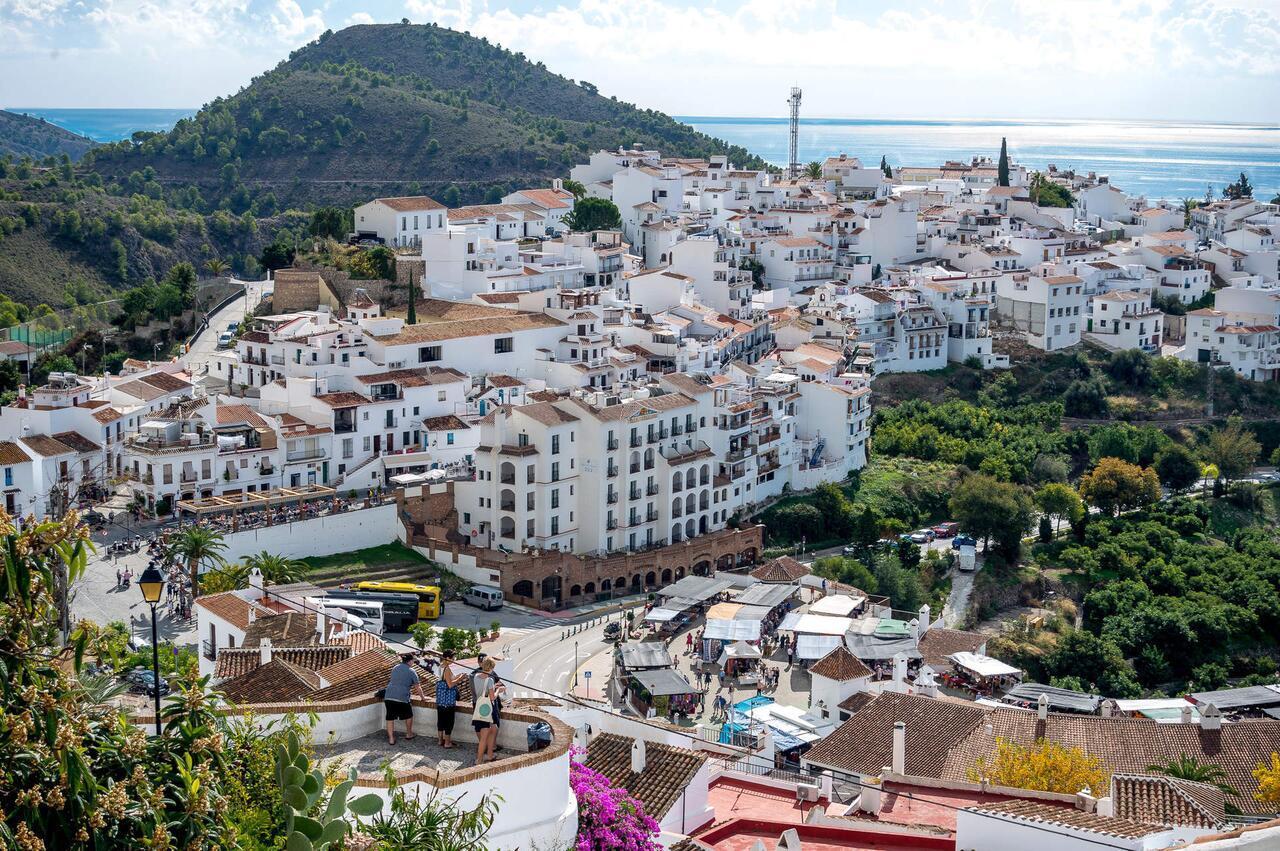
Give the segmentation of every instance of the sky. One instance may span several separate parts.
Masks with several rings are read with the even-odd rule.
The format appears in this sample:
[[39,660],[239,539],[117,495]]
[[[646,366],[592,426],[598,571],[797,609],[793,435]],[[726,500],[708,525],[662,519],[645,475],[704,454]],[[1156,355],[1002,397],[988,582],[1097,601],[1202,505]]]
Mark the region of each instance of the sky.
[[781,116],[790,85],[802,86],[806,116],[890,118],[1073,118],[1231,122],[1280,124],[1280,0],[749,0],[741,3],[670,0],[564,0],[545,3],[450,0],[0,0],[0,105],[13,107],[190,108],[235,91],[328,28],[375,22],[433,22],[487,37],[570,78],[593,82],[603,93],[671,114],[713,116]]

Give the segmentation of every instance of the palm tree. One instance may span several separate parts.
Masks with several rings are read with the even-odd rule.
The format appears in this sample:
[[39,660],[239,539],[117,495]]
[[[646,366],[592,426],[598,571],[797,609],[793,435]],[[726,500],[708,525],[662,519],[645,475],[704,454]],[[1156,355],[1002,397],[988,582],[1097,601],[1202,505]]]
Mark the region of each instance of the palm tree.
[[1202,763],[1195,758],[1181,753],[1178,758],[1170,760],[1163,764],[1148,765],[1147,771],[1153,773],[1214,786],[1227,795],[1239,796],[1239,792],[1225,782],[1226,774],[1222,767],[1209,763]]
[[309,568],[301,561],[262,551],[258,554],[246,557],[243,562],[246,570],[258,569],[265,580],[273,584],[285,584],[299,581]]
[[229,266],[225,261],[220,258],[215,257],[206,261],[205,267],[212,277],[222,277],[226,275],[229,270]]
[[1196,199],[1187,197],[1181,199],[1181,205],[1184,218],[1184,227],[1188,227],[1191,222],[1191,214],[1194,209],[1198,207],[1200,202]]
[[805,171],[807,177],[812,180],[819,180],[822,176],[822,162],[814,161],[807,164]]
[[191,580],[193,596],[197,596],[199,592],[199,569],[202,564],[223,564],[224,560],[220,554],[227,547],[222,534],[209,528],[197,525],[189,527],[181,533],[174,548],[175,552],[186,560]]

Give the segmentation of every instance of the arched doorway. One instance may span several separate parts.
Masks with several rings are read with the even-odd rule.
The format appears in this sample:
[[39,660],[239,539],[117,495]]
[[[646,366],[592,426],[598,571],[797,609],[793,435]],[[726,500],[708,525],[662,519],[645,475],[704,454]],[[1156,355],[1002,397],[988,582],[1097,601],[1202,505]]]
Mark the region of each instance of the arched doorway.
[[657,580],[655,571],[648,571],[645,576],[645,587],[655,587]]
[[534,594],[534,586],[531,580],[520,580],[514,584],[512,591],[513,595],[526,598],[532,598]]
[[662,577],[662,582],[665,584],[672,582],[672,572],[669,568],[663,570],[661,575]]
[[549,602],[554,604],[558,604],[560,600],[562,586],[560,577],[553,575],[543,579],[541,583],[541,598],[544,603]]
[[639,573],[632,576],[631,583],[631,588],[637,591],[641,589],[642,585],[642,577]]
[[750,547],[745,549],[738,554],[738,563],[741,565],[755,564],[757,557],[757,553],[756,548]]
[[572,585],[570,589],[570,598],[576,598],[582,595],[582,589],[580,585]]
[[729,553],[719,557],[716,561],[716,567],[717,571],[731,569],[735,563],[735,557],[733,553]]
[[[591,595],[596,593],[596,587],[594,582],[588,582],[584,587],[583,592],[587,595]],[[608,590],[606,587],[604,590]],[[607,580],[604,581],[607,583]]]

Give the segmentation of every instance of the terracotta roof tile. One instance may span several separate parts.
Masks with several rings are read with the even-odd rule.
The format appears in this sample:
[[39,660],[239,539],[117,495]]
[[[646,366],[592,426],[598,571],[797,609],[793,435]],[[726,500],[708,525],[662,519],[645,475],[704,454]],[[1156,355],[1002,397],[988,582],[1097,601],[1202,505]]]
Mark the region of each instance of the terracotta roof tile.
[[427,196],[399,196],[373,199],[398,211],[431,210],[445,209],[444,205]]
[[694,751],[648,741],[644,742],[645,752],[645,770],[638,774],[631,771],[631,755],[634,739],[611,733],[604,733],[592,739],[587,750],[586,766],[605,775],[613,785],[625,787],[643,806],[646,813],[660,822],[707,760],[707,756]]
[[10,441],[0,442],[0,464],[12,465],[25,463],[31,460],[18,444]]
[[1118,838],[1140,838],[1159,831],[1160,829],[1123,818],[1104,816],[1033,800],[1021,799],[1012,799],[969,808],[970,811],[1005,816],[1011,821],[1039,825],[1056,825]]
[[[316,645],[299,647],[272,647],[272,659],[285,661],[311,671],[318,671],[348,659],[352,656],[352,647],[341,645]],[[261,667],[261,649],[253,647],[219,648],[215,665],[214,676],[219,679],[229,679],[241,676]]]
[[19,438],[19,442],[28,449],[43,457],[50,457],[65,454],[74,453],[76,450],[53,437],[46,435],[33,435],[27,437]]
[[308,612],[290,612],[257,617],[246,629],[243,643],[243,647],[258,647],[262,639],[269,639],[275,647],[284,647],[317,644],[319,640],[319,634],[316,627],[316,616]]
[[842,645],[836,648],[810,667],[810,673],[820,675],[838,682],[845,682],[864,677],[869,677],[872,671]]
[[102,449],[100,445],[76,432],[72,431],[55,433],[53,437],[61,443],[82,454],[89,454],[98,452]]
[[952,664],[947,657],[958,652],[977,652],[987,641],[987,636],[979,633],[936,627],[928,630],[917,645],[924,663],[938,671],[951,670]]
[[1225,795],[1221,790],[1212,785],[1163,776],[1128,774],[1113,775],[1111,788],[1114,815],[1145,824],[1221,829],[1229,825],[1225,812]]
[[320,678],[316,673],[286,661],[274,659],[266,665],[262,665],[243,675],[223,683],[220,688],[226,700],[238,704],[252,704],[290,702],[310,694],[320,686]]
[[810,569],[790,556],[782,556],[768,561],[750,572],[750,576],[763,582],[774,583],[788,583],[795,582],[811,573]]

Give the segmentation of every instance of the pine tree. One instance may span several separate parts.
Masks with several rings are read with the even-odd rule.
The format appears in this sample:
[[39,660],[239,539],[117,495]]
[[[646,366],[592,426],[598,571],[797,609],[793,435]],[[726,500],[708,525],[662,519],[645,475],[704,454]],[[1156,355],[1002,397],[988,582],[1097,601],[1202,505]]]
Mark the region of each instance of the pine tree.
[[1010,186],[1009,163],[1007,148],[1007,141],[1005,137],[1002,137],[998,166],[998,186],[1006,187]]
[[406,325],[417,325],[416,308],[417,293],[412,271],[410,271],[408,281],[408,311]]
[[882,155],[880,167],[881,170],[886,177],[891,179],[893,177],[891,168],[887,162],[886,156]]

